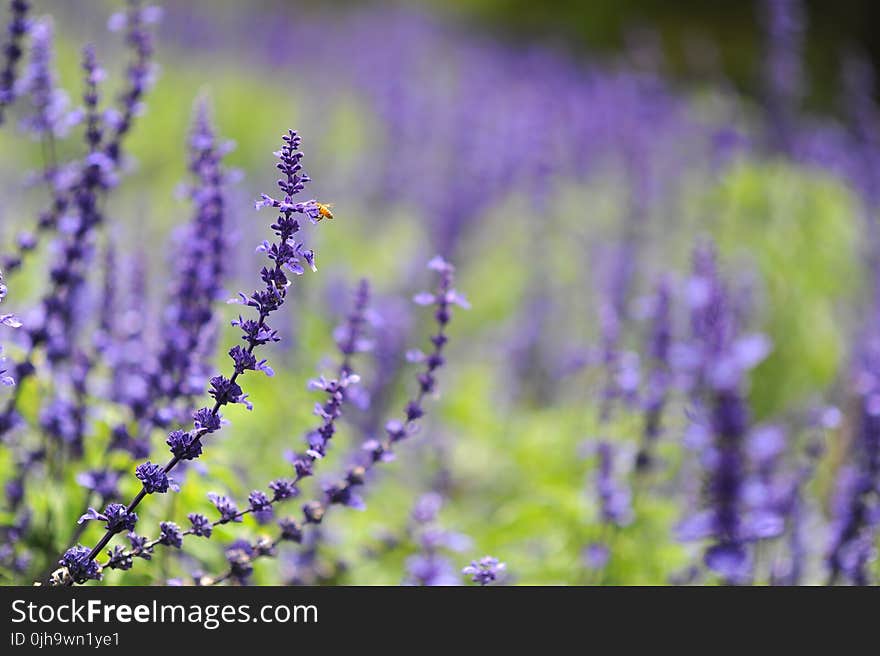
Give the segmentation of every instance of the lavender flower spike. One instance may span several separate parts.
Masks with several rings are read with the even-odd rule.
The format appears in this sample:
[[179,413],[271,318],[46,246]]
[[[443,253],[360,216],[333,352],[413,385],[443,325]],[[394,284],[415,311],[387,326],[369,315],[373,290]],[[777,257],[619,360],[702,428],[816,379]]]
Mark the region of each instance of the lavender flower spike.
[[[250,365],[250,357],[258,347],[281,339],[268,323],[269,316],[284,304],[290,284],[288,273],[302,274],[301,259],[313,266],[314,252],[304,249],[304,243],[294,240],[301,227],[295,214],[306,214],[316,223],[319,215],[316,201],[295,204],[292,197],[302,191],[309,178],[302,170],[300,146],[301,138],[292,130],[282,137],[284,145],[277,155],[280,161],[278,167],[286,176],[277,182],[284,195],[284,201],[278,201],[264,195],[270,201],[267,205],[279,208],[279,214],[270,227],[276,236],[276,241],[264,250],[273,266],[262,268],[260,273],[264,288],[253,292],[249,297],[241,293],[241,303],[256,310],[258,315],[256,319],[240,318],[232,323],[241,329],[243,341],[248,345],[243,355],[235,356],[230,352],[235,372],[221,386],[226,393],[219,393],[217,385],[211,383],[216,393],[213,406],[201,408],[194,413],[194,427],[188,440],[179,435],[173,442],[169,436],[169,444],[175,452],[161,471],[167,476],[187,454],[194,454],[203,437],[221,427],[220,409],[229,402],[241,402],[241,396],[230,394],[237,386],[237,380],[245,371],[256,369],[256,365]],[[102,519],[107,522],[107,531],[87,556],[93,560],[107,545],[121,526],[113,518],[123,511],[126,517],[126,528],[133,530],[137,517],[133,512],[148,494],[159,490],[167,481],[151,466],[141,472],[142,488],[127,506],[114,503],[103,515],[92,510],[81,519]],[[226,521],[234,521],[225,504],[220,504],[219,499],[215,503]],[[77,581],[57,571],[52,580],[71,584]],[[240,369],[243,362],[248,365]]]
[[142,98],[151,87],[155,78],[156,69],[152,62],[153,50],[152,36],[146,27],[160,20],[162,13],[160,8],[152,6],[144,6],[142,0],[128,0],[126,10],[113,15],[107,25],[113,31],[124,31],[126,43],[131,50],[131,59],[127,67],[127,86],[120,95],[118,100],[119,106],[112,122],[112,131],[105,149],[106,154],[115,162],[119,162],[121,155],[120,145],[123,139],[130,130],[136,116],[142,112]]
[[795,120],[804,91],[803,46],[805,27],[805,11],[801,0],[762,0],[765,35],[766,40],[765,94],[772,136],[769,140],[771,147],[784,153],[791,152],[796,129]]
[[23,53],[23,40],[29,29],[28,16],[30,6],[28,0],[10,0],[9,5],[11,16],[7,29],[8,39],[4,45],[2,52],[4,63],[0,77],[0,126],[4,121],[4,109],[16,99],[15,86],[18,65]]
[[597,445],[598,465],[598,471],[596,479],[596,490],[599,502],[601,518],[603,523],[622,527],[628,525],[632,520],[631,494],[629,488],[614,479],[614,453],[612,445],[608,442],[602,441]]
[[834,509],[831,543],[827,557],[830,584],[836,583],[842,575],[855,585],[867,585],[869,581],[870,560],[873,554],[880,517],[876,511],[877,496],[880,485],[880,386],[876,374],[880,359],[880,341],[875,338],[864,348],[855,383],[859,398],[858,433],[852,447],[851,462],[844,466],[839,473]]
[[699,249],[695,258],[695,275],[691,285],[693,338],[700,343],[695,351],[701,360],[696,391],[692,391],[698,410],[705,410],[705,422],[713,439],[702,458],[707,470],[707,507],[681,523],[678,529],[678,538],[685,541],[713,538],[703,556],[706,566],[721,576],[727,584],[740,584],[748,581],[752,574],[752,555],[748,547],[750,542],[778,535],[782,527],[782,519],[768,512],[760,516],[748,516],[745,511],[746,442],[749,426],[749,408],[742,389],[746,373],[767,355],[770,344],[761,336],[737,337],[735,320],[725,287],[715,271],[714,252],[708,249]]
[[648,382],[648,388],[644,407],[645,415],[641,444],[636,457],[636,471],[644,471],[650,469],[654,460],[653,448],[662,431],[662,417],[671,384],[670,353],[672,333],[670,303],[671,292],[669,282],[664,278],[658,284],[654,295],[652,313],[652,324],[649,340],[649,353],[653,361],[653,365]]
[[29,64],[19,83],[21,96],[28,95],[31,105],[30,112],[22,121],[22,128],[38,138],[45,136],[50,139],[64,135],[78,121],[79,115],[69,111],[69,99],[66,93],[58,87],[53,68],[54,64],[53,59],[53,25],[50,18],[44,18],[34,24],[31,30],[31,48]]

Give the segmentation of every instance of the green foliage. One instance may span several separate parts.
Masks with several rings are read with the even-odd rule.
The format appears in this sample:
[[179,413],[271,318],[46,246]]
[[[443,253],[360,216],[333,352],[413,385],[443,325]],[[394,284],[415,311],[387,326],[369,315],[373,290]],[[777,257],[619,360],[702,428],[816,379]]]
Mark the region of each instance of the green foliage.
[[860,219],[854,200],[841,185],[818,174],[779,163],[764,165],[745,165],[731,171],[720,183],[711,205],[719,209],[716,221],[718,243],[730,269],[756,269],[755,303],[762,316],[761,327],[774,342],[772,355],[753,373],[751,400],[759,417],[767,417],[819,394],[831,384],[844,362],[846,344],[854,329],[845,310],[859,294],[859,281],[864,279]]

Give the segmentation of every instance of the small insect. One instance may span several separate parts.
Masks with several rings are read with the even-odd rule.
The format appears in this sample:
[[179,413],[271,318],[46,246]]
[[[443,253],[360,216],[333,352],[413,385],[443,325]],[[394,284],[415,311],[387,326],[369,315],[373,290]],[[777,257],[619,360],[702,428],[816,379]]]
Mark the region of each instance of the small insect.
[[331,210],[334,206],[332,203],[326,204],[316,203],[318,210],[319,215],[317,221],[319,221],[325,218],[329,220],[333,220],[334,216]]

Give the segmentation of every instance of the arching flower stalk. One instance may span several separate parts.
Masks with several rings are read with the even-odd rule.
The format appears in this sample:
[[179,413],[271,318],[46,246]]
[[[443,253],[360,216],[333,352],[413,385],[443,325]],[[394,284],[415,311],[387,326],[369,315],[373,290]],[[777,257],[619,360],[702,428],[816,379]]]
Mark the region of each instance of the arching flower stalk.
[[4,116],[5,108],[12,104],[16,97],[16,80],[18,73],[18,65],[23,53],[23,41],[30,27],[28,19],[30,4],[27,0],[10,0],[9,4],[10,14],[9,22],[7,26],[7,40],[2,49],[3,62],[2,71],[0,71],[0,125],[4,124]]
[[139,538],[138,545],[127,550],[114,549],[102,567],[129,569],[133,558],[149,556],[157,545],[181,548],[185,537],[192,536],[210,538],[214,529],[221,525],[239,522],[247,515],[254,514],[258,520],[271,518],[276,504],[298,496],[301,479],[311,476],[315,462],[323,456],[336,429],[336,423],[341,417],[346,394],[359,380],[353,369],[353,356],[364,348],[365,341],[366,314],[369,301],[369,284],[363,279],[356,289],[353,308],[338,333],[337,347],[342,356],[336,377],[330,380],[321,377],[309,383],[310,389],[325,392],[325,401],[315,405],[315,414],[321,418],[321,423],[317,428],[306,433],[305,439],[308,450],[303,455],[292,458],[295,464],[295,477],[291,479],[277,479],[269,484],[270,496],[260,490],[253,490],[248,498],[248,505],[240,510],[228,497],[212,494],[208,496],[220,515],[219,519],[211,520],[199,513],[189,513],[190,528],[184,530],[172,522],[161,522],[160,536],[152,539]]
[[[295,131],[291,130],[283,136],[284,146],[276,154],[283,177],[277,183],[283,194],[283,201],[264,194],[256,207],[276,207],[280,212],[270,227],[275,235],[274,243],[266,241],[260,249],[271,262],[271,266],[264,266],[259,273],[264,287],[249,295],[241,294],[237,302],[256,311],[256,318],[246,319],[241,316],[231,324],[240,328],[246,347],[234,346],[229,352],[233,367],[231,377],[218,375],[211,378],[209,393],[215,402],[194,412],[192,429],[171,431],[167,440],[173,457],[161,468],[150,467],[149,475],[140,490],[127,506],[114,507],[110,513],[89,512],[89,517],[105,523],[105,534],[83,559],[80,547],[74,547],[61,561],[62,567],[53,574],[51,583],[69,585],[100,577],[100,567],[90,565],[118,532],[134,529],[137,517],[134,511],[148,495],[169,489],[168,474],[182,461],[198,458],[202,452],[202,439],[221,428],[221,408],[231,403],[251,406],[237,380],[247,371],[261,371],[272,374],[264,359],[258,362],[254,353],[261,346],[279,341],[280,337],[268,322],[269,317],[284,304],[291,284],[290,274],[297,275],[304,273],[303,261],[315,272],[315,254],[295,238],[302,228],[296,215],[304,215],[316,224],[320,215],[317,201],[294,202],[294,197],[302,191],[310,178],[302,171],[300,145],[301,139]],[[66,566],[73,557],[73,567]]]
[[451,319],[453,306],[469,307],[465,298],[454,289],[454,267],[439,256],[431,260],[428,267],[439,274],[438,288],[435,293],[425,292],[416,295],[414,301],[420,305],[433,305],[437,331],[430,339],[433,348],[428,354],[412,353],[410,359],[422,363],[424,368],[417,376],[418,392],[405,406],[403,419],[394,419],[387,422],[385,428],[386,436],[383,440],[371,439],[364,443],[365,459],[349,466],[342,481],[324,486],[324,500],[310,500],[302,506],[300,519],[284,518],[278,521],[280,532],[274,538],[264,537],[245,545],[238,545],[226,555],[230,567],[224,574],[214,577],[202,577],[197,583],[204,585],[212,585],[231,580],[241,582],[249,576],[254,559],[275,556],[279,544],[287,541],[300,543],[308,526],[320,524],[331,506],[342,505],[359,509],[365,508],[364,500],[355,490],[364,485],[370,472],[377,464],[395,459],[394,450],[397,444],[415,433],[425,412],[424,402],[429,395],[437,391],[436,373],[444,363],[443,351],[448,341],[446,330]]

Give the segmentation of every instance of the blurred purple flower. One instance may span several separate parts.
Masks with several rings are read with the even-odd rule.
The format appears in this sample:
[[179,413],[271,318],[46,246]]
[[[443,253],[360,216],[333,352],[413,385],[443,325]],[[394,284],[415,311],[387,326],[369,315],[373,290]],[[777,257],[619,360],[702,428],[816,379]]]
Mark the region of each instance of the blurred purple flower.
[[506,564],[501,562],[496,558],[490,556],[486,556],[478,561],[472,561],[470,565],[462,569],[463,574],[471,577],[472,582],[484,586],[496,581],[506,569]]
[[30,27],[28,16],[31,4],[26,0],[9,0],[10,18],[6,29],[7,39],[2,48],[3,60],[3,66],[0,72],[0,126],[4,121],[4,109],[15,101],[16,91],[15,85],[18,72],[18,65],[23,53],[23,41]]

